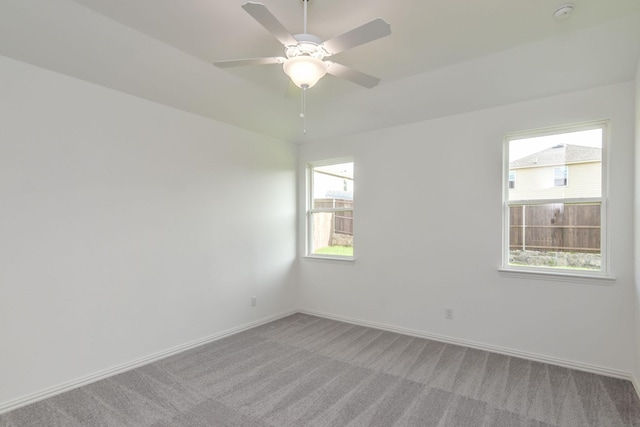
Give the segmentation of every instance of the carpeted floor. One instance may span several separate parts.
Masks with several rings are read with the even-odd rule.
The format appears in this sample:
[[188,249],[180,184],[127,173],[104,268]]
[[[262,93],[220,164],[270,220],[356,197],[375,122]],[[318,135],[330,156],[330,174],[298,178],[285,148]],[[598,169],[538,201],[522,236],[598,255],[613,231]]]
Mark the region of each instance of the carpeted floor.
[[630,382],[463,347],[397,334],[301,314],[291,316],[16,410],[0,416],[0,426],[346,426],[569,426],[640,426],[640,404]]

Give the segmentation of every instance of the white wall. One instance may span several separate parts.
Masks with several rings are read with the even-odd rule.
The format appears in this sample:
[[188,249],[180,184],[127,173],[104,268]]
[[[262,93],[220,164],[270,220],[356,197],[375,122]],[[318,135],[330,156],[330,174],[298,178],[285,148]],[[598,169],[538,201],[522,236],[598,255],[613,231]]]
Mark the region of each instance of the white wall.
[[[294,309],[296,147],[291,145],[2,57],[0,57],[0,352],[0,407],[8,402],[115,366]],[[251,295],[258,295],[258,307],[250,307]]]
[[[633,175],[634,86],[632,82],[599,88],[314,143],[300,148],[298,180],[302,180],[305,162],[353,155],[355,159],[355,263],[306,259],[300,262],[300,306],[304,309],[492,346],[567,362],[601,368],[613,374],[628,375],[632,371],[633,333],[633,197],[629,179]],[[609,223],[611,267],[617,281],[612,286],[504,277],[497,272],[501,262],[501,238],[502,146],[505,133],[606,118],[611,119]],[[444,320],[445,307],[455,309],[455,320]],[[304,224],[299,224],[299,248],[303,248]],[[304,188],[299,189],[299,200],[304,201]],[[299,202],[300,216],[305,210]]]

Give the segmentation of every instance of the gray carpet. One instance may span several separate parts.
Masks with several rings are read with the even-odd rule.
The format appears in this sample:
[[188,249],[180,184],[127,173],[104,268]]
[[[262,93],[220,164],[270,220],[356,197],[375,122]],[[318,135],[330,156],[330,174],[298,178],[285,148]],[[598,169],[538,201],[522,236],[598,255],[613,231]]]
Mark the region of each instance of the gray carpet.
[[0,426],[342,426],[636,426],[640,426],[640,404],[630,382],[458,346],[421,339],[301,314],[296,314],[259,327],[1,415]]

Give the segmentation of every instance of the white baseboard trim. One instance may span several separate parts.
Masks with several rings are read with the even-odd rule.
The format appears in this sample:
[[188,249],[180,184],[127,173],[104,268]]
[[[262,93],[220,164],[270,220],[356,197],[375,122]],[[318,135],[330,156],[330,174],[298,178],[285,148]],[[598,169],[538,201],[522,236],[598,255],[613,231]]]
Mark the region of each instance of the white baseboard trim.
[[635,382],[631,373],[623,371],[554,357],[497,346],[473,341],[454,338],[442,335],[429,333],[421,331],[374,322],[367,321],[360,319],[307,309],[299,309],[300,313],[321,317],[344,322],[402,334],[451,344],[458,345],[491,352],[554,365],[601,375],[632,381],[637,391],[640,390],[640,383]]
[[233,328],[223,331],[201,339],[196,340],[162,351],[104,370],[70,381],[9,401],[0,404],[0,414],[11,411],[18,408],[65,392],[106,378],[121,373],[156,361],[190,349],[212,342],[290,315],[299,311],[297,310],[291,310],[286,312],[274,315]]
[[301,313],[358,325],[451,344],[464,346],[496,353],[588,372],[631,381],[640,398],[640,382],[635,376],[628,372],[527,352],[461,339],[380,323],[308,309],[298,309],[281,313],[223,331],[219,333],[178,346],[107,369],[70,381],[9,401],[0,404],[0,414],[11,411],[18,408],[112,376],[194,348],[248,330],[269,322],[297,313]]

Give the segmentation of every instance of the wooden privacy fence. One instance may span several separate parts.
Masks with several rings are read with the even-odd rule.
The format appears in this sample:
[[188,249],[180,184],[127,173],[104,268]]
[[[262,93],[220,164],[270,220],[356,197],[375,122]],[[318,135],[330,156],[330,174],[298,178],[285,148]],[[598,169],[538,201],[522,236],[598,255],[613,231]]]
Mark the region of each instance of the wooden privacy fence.
[[601,211],[599,203],[587,204],[558,204],[511,206],[509,215],[510,227],[509,248],[514,249],[540,251],[589,252],[601,252]]
[[[349,211],[341,211],[333,213],[333,233],[353,235],[353,210]],[[340,208],[353,209],[354,204],[353,200],[337,199],[329,198],[331,199],[314,199],[314,208],[318,209],[327,208]]]

